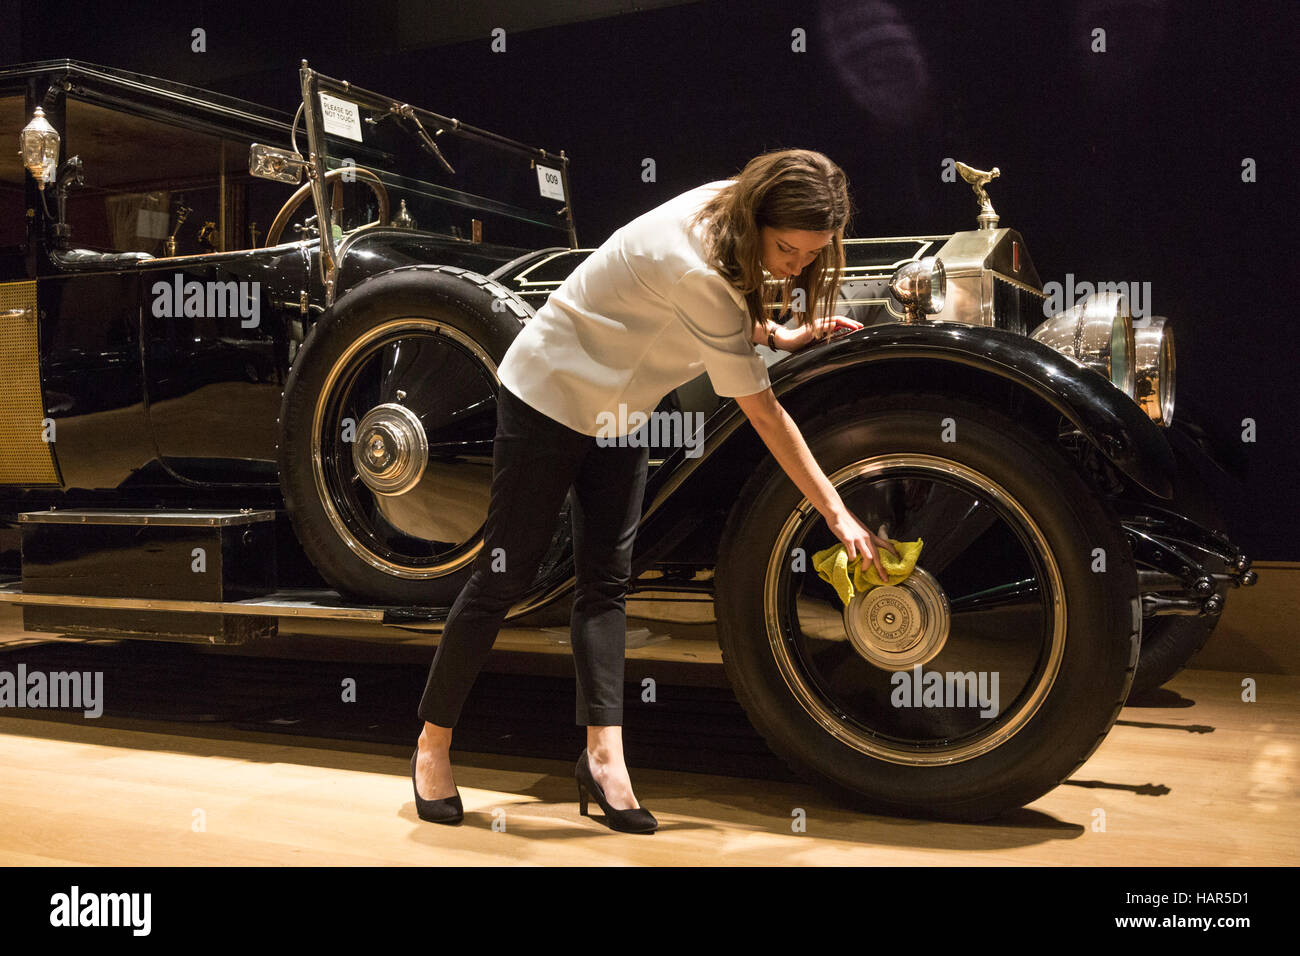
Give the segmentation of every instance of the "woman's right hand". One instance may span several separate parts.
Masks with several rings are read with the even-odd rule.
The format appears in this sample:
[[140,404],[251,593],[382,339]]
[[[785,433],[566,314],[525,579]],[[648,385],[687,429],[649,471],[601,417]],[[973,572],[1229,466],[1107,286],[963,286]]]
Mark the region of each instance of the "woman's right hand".
[[897,551],[886,537],[887,527],[882,523],[879,536],[864,528],[847,510],[831,482],[821,469],[804,440],[797,425],[776,399],[770,385],[762,391],[736,397],[736,401],[783,470],[825,519],[830,529],[845,547],[850,563],[860,557],[873,563],[882,582],[889,580],[879,555],[881,548],[897,556]]
[[889,582],[889,576],[884,567],[879,555],[882,548],[897,557],[897,551],[887,538],[887,527],[883,523],[878,534],[874,533],[859,523],[847,509],[840,509],[827,519],[828,526],[845,547],[850,565],[859,556],[873,564],[882,582]]

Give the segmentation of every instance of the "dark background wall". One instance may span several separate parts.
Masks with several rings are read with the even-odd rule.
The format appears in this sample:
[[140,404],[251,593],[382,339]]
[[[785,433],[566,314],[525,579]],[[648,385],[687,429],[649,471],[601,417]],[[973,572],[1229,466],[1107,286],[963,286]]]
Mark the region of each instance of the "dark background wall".
[[[1209,473],[1234,538],[1256,559],[1300,559],[1300,513],[1292,492],[1300,465],[1294,295],[1295,145],[1296,42],[1300,5],[1293,0],[1233,3],[1162,0],[1065,0],[1048,3],[853,0],[728,2],[555,2],[254,4],[243,2],[82,6],[0,0],[0,64],[69,56],[159,75],[293,110],[298,62],[531,143],[569,153],[580,242],[596,246],[618,225],[686,188],[731,174],[761,150],[798,145],[823,151],[845,168],[856,203],[853,235],[925,234],[973,228],[976,208],[968,187],[939,179],[945,157],[1003,171],[989,190],[1003,223],[1023,233],[1043,280],[1151,282],[1152,313],[1171,317],[1178,350],[1178,414],[1191,416],[1221,443],[1237,472]],[[507,30],[505,53],[490,50],[492,27]],[[191,52],[190,30],[205,29],[207,52]],[[807,53],[792,52],[792,30],[806,30]],[[646,156],[657,162],[657,182],[640,178]],[[1242,182],[1242,162],[1255,160],[1257,182]],[[1256,442],[1242,441],[1242,420],[1256,422]],[[1105,30],[1105,53],[1091,51],[1095,29]]]

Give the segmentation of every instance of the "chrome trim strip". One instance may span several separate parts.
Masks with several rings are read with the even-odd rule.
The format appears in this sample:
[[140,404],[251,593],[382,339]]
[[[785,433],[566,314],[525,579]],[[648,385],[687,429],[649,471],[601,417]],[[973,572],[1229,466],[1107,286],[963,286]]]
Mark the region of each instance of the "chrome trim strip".
[[104,263],[93,260],[70,260],[60,251],[51,251],[50,258],[61,268],[82,272],[99,270],[105,272],[145,271],[162,263],[168,266],[201,264],[206,261],[214,261],[260,257],[266,252],[288,252],[297,247],[303,248],[317,244],[317,239],[302,240],[280,243],[274,246],[256,247],[222,251],[195,253],[173,256],[158,256],[121,262]]
[[58,510],[22,512],[17,515],[20,523],[55,524],[155,525],[174,526],[224,526],[274,520],[276,512],[268,510],[232,512],[216,511],[167,511],[142,509],[113,511],[103,510],[71,510]]

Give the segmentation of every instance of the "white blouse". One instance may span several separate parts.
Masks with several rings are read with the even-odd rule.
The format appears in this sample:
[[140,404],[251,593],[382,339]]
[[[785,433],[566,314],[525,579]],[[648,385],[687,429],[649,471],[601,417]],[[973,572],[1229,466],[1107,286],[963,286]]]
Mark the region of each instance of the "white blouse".
[[588,435],[619,436],[646,420],[670,391],[706,372],[717,395],[732,397],[757,393],[770,386],[766,364],[753,347],[743,295],[706,262],[701,229],[689,230],[687,221],[728,179],[696,187],[648,211],[617,230],[556,288],[511,344],[497,372],[501,383],[531,406],[572,429]]

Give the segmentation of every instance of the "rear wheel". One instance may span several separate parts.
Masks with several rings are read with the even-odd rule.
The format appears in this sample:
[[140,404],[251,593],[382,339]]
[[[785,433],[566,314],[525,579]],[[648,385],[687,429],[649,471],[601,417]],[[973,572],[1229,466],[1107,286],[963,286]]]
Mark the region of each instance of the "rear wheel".
[[425,268],[390,272],[359,284],[313,328],[295,361],[282,400],[279,452],[281,487],[293,525],[307,557],[330,584],[350,597],[381,602],[444,606],[452,602],[466,580],[481,546],[490,493],[498,390],[497,367],[521,326],[515,311],[494,308],[493,301],[509,293],[480,276],[457,269]]
[[925,541],[916,569],[898,586],[877,587],[856,596],[848,608],[812,567],[812,555],[837,543],[823,519],[770,457],[746,483],[724,529],[715,584],[719,639],[731,685],[755,726],[794,770],[869,809],[898,814],[981,820],[1030,802],[1058,785],[1090,755],[1113,724],[1129,689],[1139,650],[1140,614],[1135,566],[1117,518],[1055,450],[1010,418],[962,399],[916,392],[864,399],[820,416],[802,428],[811,450],[852,514],[875,531],[883,522],[891,539]]

